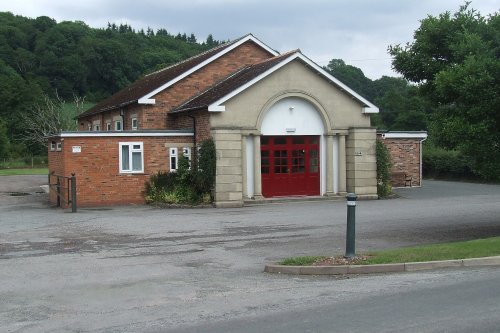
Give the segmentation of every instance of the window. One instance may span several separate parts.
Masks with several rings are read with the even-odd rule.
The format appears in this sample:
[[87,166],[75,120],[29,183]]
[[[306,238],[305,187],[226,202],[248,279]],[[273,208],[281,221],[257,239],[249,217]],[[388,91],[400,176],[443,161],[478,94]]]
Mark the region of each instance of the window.
[[144,171],[143,164],[143,142],[125,142],[119,143],[119,147],[120,173],[141,173]]
[[106,129],[107,131],[111,131],[111,123],[107,122],[109,123],[106,123]]
[[61,151],[62,149],[62,143],[61,142],[57,142],[56,149],[57,151]]
[[122,131],[122,124],[121,120],[117,120],[116,122],[115,120],[115,131]]
[[51,141],[50,146],[50,150],[53,151],[56,149],[56,143],[55,141]]
[[178,167],[178,161],[177,156],[178,158],[177,152],[178,154],[178,149],[176,148],[170,148],[170,171],[176,171]]
[[94,127],[94,131],[100,131],[100,125],[99,124],[95,124]]
[[138,122],[137,118],[132,118],[131,120],[131,124],[132,130],[137,130],[138,128]]

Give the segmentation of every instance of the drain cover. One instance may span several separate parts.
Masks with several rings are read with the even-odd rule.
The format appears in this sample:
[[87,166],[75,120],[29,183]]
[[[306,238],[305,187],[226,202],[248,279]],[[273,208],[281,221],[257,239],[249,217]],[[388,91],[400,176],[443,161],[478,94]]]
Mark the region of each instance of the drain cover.
[[26,196],[30,195],[30,193],[22,192],[12,192],[8,194],[11,196]]

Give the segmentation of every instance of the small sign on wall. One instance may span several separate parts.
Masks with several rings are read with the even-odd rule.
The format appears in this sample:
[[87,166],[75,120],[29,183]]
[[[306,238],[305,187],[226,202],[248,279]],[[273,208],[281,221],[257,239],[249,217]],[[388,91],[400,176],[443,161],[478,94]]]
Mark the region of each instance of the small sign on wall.
[[72,153],[81,153],[81,146],[72,146]]

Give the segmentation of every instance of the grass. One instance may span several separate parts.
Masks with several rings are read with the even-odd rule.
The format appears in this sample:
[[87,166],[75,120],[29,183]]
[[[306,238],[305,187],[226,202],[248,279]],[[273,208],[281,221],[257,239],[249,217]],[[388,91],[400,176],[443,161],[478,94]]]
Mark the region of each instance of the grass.
[[[445,260],[459,259],[476,258],[500,255],[500,237],[493,237],[491,238],[429,245],[403,248],[366,253],[361,254],[369,258],[362,264],[376,264],[399,263]],[[300,257],[286,258],[279,263],[285,265],[303,266],[312,264],[317,260],[326,257],[314,256],[309,256],[305,257]]]
[[34,169],[28,168],[25,168],[21,169],[0,169],[0,176],[21,175],[48,175],[48,169],[46,168],[32,168]]
[[295,257],[287,258],[281,261],[280,263],[281,265],[296,266],[304,266],[311,265],[315,262],[327,258],[324,256],[304,256],[300,257]]

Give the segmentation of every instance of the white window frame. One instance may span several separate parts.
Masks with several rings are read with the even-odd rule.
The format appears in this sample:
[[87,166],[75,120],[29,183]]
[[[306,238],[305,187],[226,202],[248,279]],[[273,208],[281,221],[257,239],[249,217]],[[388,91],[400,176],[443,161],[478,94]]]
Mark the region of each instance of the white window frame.
[[[143,142],[119,142],[119,169],[120,173],[144,173],[144,155]],[[122,151],[124,146],[129,146],[128,158],[129,164],[129,169],[123,169],[123,155]],[[133,165],[133,153],[137,153],[138,151],[141,155],[141,168],[134,170]],[[134,148],[134,146],[139,146],[139,148]]]
[[108,122],[106,124],[106,129],[107,131],[111,131],[112,127],[111,128],[111,124],[112,123]]
[[100,131],[100,125],[99,124],[95,124],[94,127],[94,131]]
[[[178,168],[178,148],[174,147],[173,147],[169,149],[169,166],[170,172],[176,172]],[[173,163],[175,168],[172,168]],[[172,160],[175,159],[174,161]]]
[[56,143],[55,141],[51,141],[50,146],[50,151],[55,151],[56,149]]
[[121,120],[116,120],[114,123],[115,131],[122,131],[123,129],[123,125]]
[[131,118],[131,129],[133,130],[137,130],[138,128],[138,119],[136,117],[132,117],[134,118]]
[[56,145],[56,150],[58,151],[62,151],[62,142],[57,142]]

